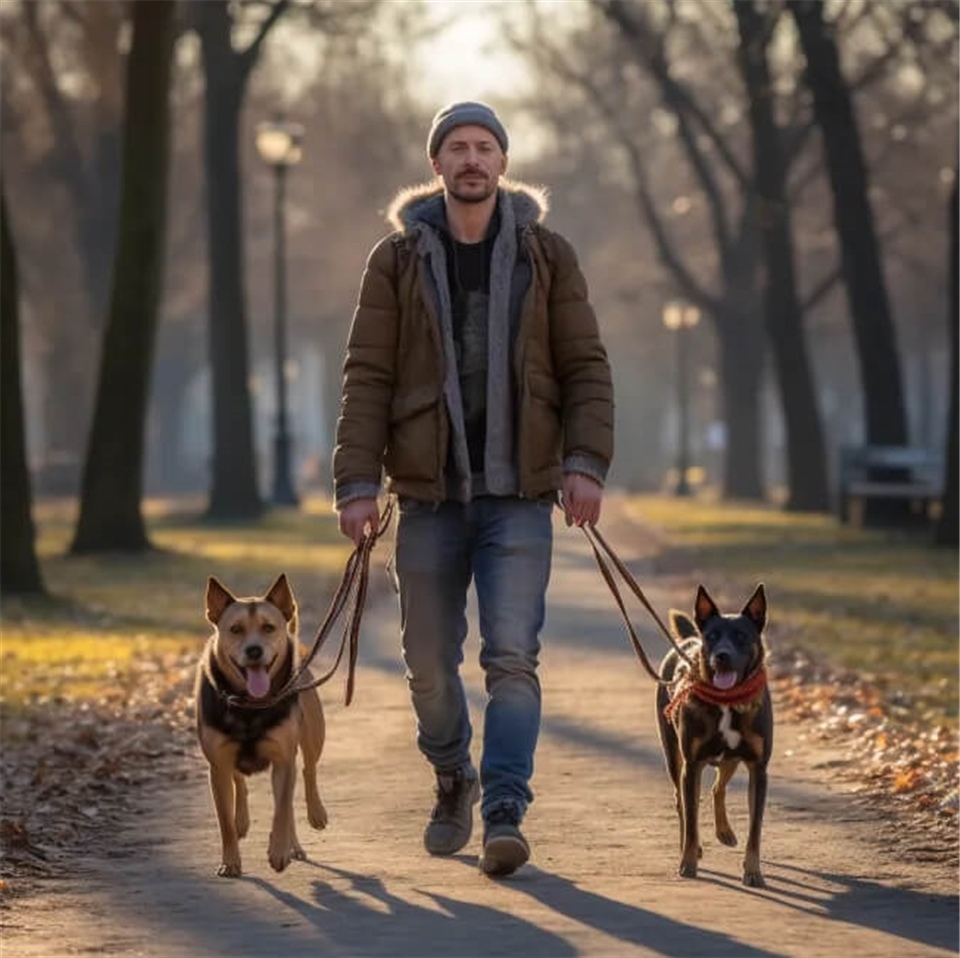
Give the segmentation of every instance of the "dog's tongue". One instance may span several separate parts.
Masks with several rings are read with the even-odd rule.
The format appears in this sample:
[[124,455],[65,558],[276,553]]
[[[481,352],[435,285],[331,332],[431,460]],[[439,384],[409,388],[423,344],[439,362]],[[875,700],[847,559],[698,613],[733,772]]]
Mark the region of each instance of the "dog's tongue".
[[252,667],[247,669],[246,673],[247,685],[247,691],[250,696],[257,699],[265,697],[269,693],[270,687],[270,680],[266,669]]
[[720,672],[714,673],[713,680],[714,687],[721,690],[727,690],[731,688],[736,684],[737,674],[734,670],[727,672]]

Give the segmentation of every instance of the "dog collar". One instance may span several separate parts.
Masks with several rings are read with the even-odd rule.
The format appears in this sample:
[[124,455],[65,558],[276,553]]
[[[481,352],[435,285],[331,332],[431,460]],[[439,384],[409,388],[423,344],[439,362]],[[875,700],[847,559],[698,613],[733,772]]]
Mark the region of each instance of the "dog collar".
[[664,717],[672,719],[677,710],[692,696],[710,704],[734,707],[743,707],[752,702],[766,686],[766,670],[761,667],[742,682],[729,689],[718,689],[699,679],[685,679],[679,683],[664,711]]

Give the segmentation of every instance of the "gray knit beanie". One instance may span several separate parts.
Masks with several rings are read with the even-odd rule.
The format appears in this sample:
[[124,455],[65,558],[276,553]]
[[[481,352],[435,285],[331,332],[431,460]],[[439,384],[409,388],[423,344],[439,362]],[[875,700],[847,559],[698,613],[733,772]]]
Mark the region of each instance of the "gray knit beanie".
[[439,110],[433,119],[427,142],[427,153],[432,160],[437,154],[444,139],[450,131],[457,127],[465,125],[479,125],[490,131],[497,140],[505,155],[508,149],[508,137],[505,129],[493,110],[487,105],[480,102],[464,101],[451,104]]

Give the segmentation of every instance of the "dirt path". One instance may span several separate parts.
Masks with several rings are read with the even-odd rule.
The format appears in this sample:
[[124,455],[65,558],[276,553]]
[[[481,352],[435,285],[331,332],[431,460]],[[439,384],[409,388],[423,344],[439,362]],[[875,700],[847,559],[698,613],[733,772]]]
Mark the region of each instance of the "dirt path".
[[[276,876],[265,861],[270,784],[264,775],[252,780],[252,832],[243,845],[245,878],[234,882],[213,876],[218,857],[216,828],[199,751],[188,752],[184,778],[137,801],[110,854],[86,860],[81,870],[41,885],[39,894],[15,901],[5,913],[0,948],[3,958],[75,956],[375,956],[518,955],[879,956],[954,955],[958,947],[957,870],[901,856],[875,817],[834,779],[832,753],[808,741],[799,725],[778,724],[763,849],[767,890],[746,890],[739,884],[742,850],[723,847],[705,830],[701,879],[689,882],[676,877],[676,826],[672,795],[659,751],[653,718],[653,686],[639,667],[581,536],[560,527],[543,656],[544,716],[534,786],[537,797],[524,826],[533,849],[531,864],[503,883],[489,881],[476,870],[479,836],[454,860],[431,859],[421,848],[421,834],[431,800],[431,774],[415,750],[412,719],[397,653],[395,608],[388,596],[376,601],[365,620],[356,702],[347,710],[340,706],[341,682],[324,688],[329,740],[321,765],[321,788],[332,822],[324,834],[309,832],[298,796],[299,834],[312,859]],[[482,701],[475,638],[469,639],[467,676],[478,728]],[[733,826],[745,834],[746,802],[742,772],[730,788]],[[661,610],[678,601],[668,583],[651,582],[650,598]],[[664,646],[651,640],[650,653],[658,658]]]

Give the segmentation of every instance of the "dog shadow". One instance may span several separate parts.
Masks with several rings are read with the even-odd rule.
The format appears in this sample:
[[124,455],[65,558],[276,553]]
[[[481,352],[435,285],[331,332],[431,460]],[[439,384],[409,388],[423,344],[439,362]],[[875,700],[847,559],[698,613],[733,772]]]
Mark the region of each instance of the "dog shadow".
[[256,878],[248,879],[312,925],[334,953],[393,956],[404,955],[433,956],[491,954],[523,954],[571,957],[579,953],[566,939],[501,909],[467,902],[432,892],[415,892],[426,901],[423,905],[391,893],[380,878],[308,861],[315,869],[330,874],[331,880],[317,879],[312,886],[312,900],[288,893],[267,881]]
[[811,916],[868,928],[928,947],[956,951],[960,901],[957,896],[893,887],[852,875],[807,869],[764,859],[764,871],[767,887],[746,889],[734,876],[700,867],[697,879],[751,895],[758,895]]
[[[434,891],[417,891],[430,905],[420,905],[392,894],[380,878],[314,862],[307,863],[333,877],[331,881],[319,879],[314,882],[311,902],[258,878],[248,879],[313,925],[334,950],[339,948],[350,954],[441,956],[455,955],[547,955],[558,958],[582,953],[572,942],[504,909],[459,900]],[[580,922],[626,944],[653,949],[680,958],[709,955],[713,958],[779,958],[777,953],[754,947],[730,936],[700,928],[579,888],[574,882],[529,866],[496,884],[503,889],[528,895],[557,913]],[[476,856],[457,855],[451,859],[476,872]]]
[[653,952],[682,958],[708,955],[715,958],[779,958],[779,953],[750,945],[727,934],[698,927],[580,888],[575,882],[532,866],[528,866],[508,880],[513,888],[536,899],[544,906],[626,944],[647,948]]

